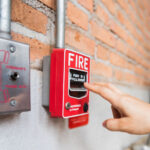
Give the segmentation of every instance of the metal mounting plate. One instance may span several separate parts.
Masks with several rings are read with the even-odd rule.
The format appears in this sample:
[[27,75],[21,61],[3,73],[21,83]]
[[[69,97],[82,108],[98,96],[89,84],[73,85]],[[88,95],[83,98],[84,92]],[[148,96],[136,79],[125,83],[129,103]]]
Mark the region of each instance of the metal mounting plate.
[[26,111],[30,110],[30,74],[29,63],[30,65],[29,58],[29,46],[25,44],[9,40],[3,39],[0,38],[0,114],[6,114],[14,112]]
[[45,56],[43,59],[43,86],[42,90],[43,88],[42,95],[42,105],[46,107],[49,107],[49,98],[50,88],[49,90],[50,84],[50,56]]

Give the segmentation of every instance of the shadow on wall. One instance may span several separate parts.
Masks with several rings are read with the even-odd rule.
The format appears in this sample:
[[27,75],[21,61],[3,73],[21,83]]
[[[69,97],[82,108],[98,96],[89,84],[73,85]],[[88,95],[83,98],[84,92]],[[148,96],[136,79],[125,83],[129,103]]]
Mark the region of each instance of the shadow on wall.
[[0,125],[3,124],[4,124],[9,121],[12,121],[13,123],[13,121],[18,119],[19,118],[21,113],[14,113],[16,114],[11,114],[7,115],[9,114],[0,115]]
[[[66,122],[65,124],[66,120],[61,118],[51,118],[50,115],[49,108],[47,107],[43,107],[47,117],[48,117],[47,122],[48,120],[49,124],[51,124],[57,128],[57,127],[60,128],[61,127],[63,131],[63,127],[64,129],[65,127]],[[42,107],[42,106],[41,105],[41,107]]]

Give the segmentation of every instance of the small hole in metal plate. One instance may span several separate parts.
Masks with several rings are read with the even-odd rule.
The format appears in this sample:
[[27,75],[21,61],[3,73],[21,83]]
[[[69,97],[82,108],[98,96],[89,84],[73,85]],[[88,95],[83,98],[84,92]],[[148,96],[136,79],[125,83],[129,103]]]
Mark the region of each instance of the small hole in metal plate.
[[10,76],[10,79],[14,81],[18,79],[20,77],[18,72],[12,72]]

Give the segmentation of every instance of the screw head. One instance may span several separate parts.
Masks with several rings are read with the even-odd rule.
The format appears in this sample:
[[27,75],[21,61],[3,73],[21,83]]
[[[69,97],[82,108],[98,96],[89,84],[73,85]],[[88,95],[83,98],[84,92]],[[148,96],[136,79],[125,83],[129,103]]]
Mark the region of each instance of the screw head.
[[71,105],[68,101],[65,105],[65,107],[68,111],[70,109]]
[[88,111],[88,104],[86,102],[83,107],[83,111],[86,112]]
[[19,79],[20,76],[18,72],[12,72],[10,75],[10,79],[14,81],[17,81],[15,80]]
[[10,101],[10,105],[13,106],[17,105],[16,104],[16,99],[15,101],[14,99]]
[[10,45],[9,49],[11,53],[14,53],[16,50],[15,46],[11,45]]

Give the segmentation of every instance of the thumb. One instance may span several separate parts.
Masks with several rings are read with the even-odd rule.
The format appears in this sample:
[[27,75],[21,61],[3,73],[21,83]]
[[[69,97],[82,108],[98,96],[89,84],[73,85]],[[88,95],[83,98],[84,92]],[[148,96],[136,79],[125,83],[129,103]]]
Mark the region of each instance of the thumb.
[[123,131],[127,132],[128,128],[127,130],[128,126],[128,119],[126,118],[120,118],[118,119],[109,119],[103,122],[103,126],[109,130],[114,131]]

